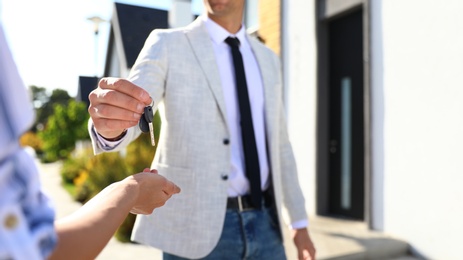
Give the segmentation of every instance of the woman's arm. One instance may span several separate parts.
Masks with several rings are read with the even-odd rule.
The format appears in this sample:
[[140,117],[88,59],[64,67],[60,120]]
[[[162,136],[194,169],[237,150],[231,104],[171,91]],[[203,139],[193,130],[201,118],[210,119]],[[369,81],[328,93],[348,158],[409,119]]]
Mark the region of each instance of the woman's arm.
[[151,214],[154,209],[161,206],[174,194],[181,191],[176,185],[154,171],[146,172],[146,168],[145,172],[139,173],[128,177],[121,181],[114,183],[106,188],[75,212],[69,216],[55,222],[55,225],[58,236],[58,243],[56,248],[49,259],[95,259],[111,238],[117,229],[125,219],[129,212],[136,214]]

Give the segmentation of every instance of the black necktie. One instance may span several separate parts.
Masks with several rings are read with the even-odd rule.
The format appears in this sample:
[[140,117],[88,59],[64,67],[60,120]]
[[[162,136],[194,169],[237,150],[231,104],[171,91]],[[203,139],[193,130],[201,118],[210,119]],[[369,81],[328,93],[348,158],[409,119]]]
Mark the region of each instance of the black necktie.
[[244,154],[245,158],[245,172],[250,184],[252,202],[256,208],[260,208],[262,197],[260,175],[260,169],[258,155],[255,138],[251,111],[247,85],[244,68],[242,56],[239,50],[240,41],[236,38],[228,37],[225,41],[231,48],[235,72],[236,83],[239,107],[241,119],[241,128]]

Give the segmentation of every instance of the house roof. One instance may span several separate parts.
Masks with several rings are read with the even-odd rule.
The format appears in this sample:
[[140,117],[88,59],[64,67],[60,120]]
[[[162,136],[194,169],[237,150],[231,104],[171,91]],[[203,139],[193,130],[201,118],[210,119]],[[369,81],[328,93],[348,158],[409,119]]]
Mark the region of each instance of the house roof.
[[[103,76],[120,76],[118,66],[123,65],[119,68],[130,70],[138,56],[147,38],[153,29],[161,28],[168,28],[168,11],[152,8],[126,4],[115,2],[113,6],[113,14],[110,23],[110,33],[108,41],[108,46],[106,54]],[[97,85],[99,79],[95,77],[88,77],[82,76],[79,78],[78,95],[78,99],[89,104],[88,95]],[[114,74],[112,71],[116,71]]]
[[[164,10],[150,8],[119,3],[114,3],[114,12],[111,24],[111,32],[112,36],[116,38],[115,40],[122,43],[127,68],[131,68],[143,46],[146,39],[152,30],[159,28],[168,28],[168,11]],[[115,43],[110,40],[110,45]]]
[[88,107],[90,103],[88,97],[91,91],[92,91],[97,87],[99,79],[98,77],[80,76],[79,75],[79,80],[78,93],[75,100],[84,102],[87,106]]

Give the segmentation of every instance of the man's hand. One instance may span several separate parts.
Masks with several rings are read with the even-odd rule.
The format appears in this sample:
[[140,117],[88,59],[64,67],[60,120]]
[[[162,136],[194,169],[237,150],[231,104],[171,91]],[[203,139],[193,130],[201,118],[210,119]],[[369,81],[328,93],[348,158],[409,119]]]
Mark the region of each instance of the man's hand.
[[137,125],[145,107],[151,103],[151,99],[148,92],[132,83],[124,79],[116,78],[104,78],[99,81],[98,87],[89,94],[90,105],[88,111],[92,119],[96,131],[105,138],[113,138],[118,136],[126,129]]
[[305,228],[301,228],[303,229],[299,229],[293,230],[293,240],[297,248],[298,254],[298,259],[301,260],[316,260],[315,256],[316,252],[313,242],[312,242],[307,229]]

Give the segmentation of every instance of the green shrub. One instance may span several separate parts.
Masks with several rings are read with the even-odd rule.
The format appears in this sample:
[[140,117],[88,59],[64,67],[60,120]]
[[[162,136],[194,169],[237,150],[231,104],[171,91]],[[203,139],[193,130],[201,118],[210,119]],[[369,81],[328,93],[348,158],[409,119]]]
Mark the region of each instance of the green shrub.
[[91,197],[89,199],[111,184],[115,182],[119,181],[130,175],[126,163],[123,159],[119,153],[114,152],[110,153],[105,153],[94,156],[89,159],[86,165],[86,169],[88,172],[88,176],[85,182],[88,186],[89,192]]
[[26,146],[32,147],[37,155],[41,155],[43,151],[43,143],[41,139],[35,133],[31,131],[28,131],[21,136],[20,141],[21,146],[25,147]]
[[75,200],[81,203],[85,203],[86,202],[92,198],[92,194],[94,194],[93,190],[92,192],[91,190],[88,183],[86,182],[85,182],[78,186],[74,186],[76,187],[74,196],[73,196]]
[[74,100],[70,100],[67,104],[67,106],[59,104],[54,106],[53,114],[49,117],[44,130],[38,133],[43,142],[43,149],[45,153],[42,159],[43,162],[51,162],[68,158],[71,153],[75,148],[75,144],[77,140],[89,139],[87,124],[89,117],[85,103],[81,102],[77,102]]
[[88,157],[82,156],[78,157],[71,157],[63,162],[63,165],[61,169],[61,177],[63,182],[73,184],[75,179],[78,178],[82,171],[86,169],[85,167],[88,159]]

